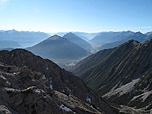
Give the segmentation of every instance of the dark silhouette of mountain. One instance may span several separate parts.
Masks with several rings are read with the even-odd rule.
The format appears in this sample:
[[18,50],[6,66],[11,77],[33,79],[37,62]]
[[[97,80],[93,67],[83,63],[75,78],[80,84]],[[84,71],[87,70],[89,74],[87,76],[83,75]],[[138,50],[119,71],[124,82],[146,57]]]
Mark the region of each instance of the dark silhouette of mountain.
[[[117,47],[111,49],[107,49],[100,51],[96,54],[92,55],[81,61],[73,68],[72,72],[82,78],[89,87],[96,91],[99,95],[104,97],[108,102],[117,104],[121,105],[125,105],[138,108],[142,108],[145,111],[149,112],[150,109],[152,109],[152,102],[151,104],[152,99],[151,94],[152,96],[152,89],[151,85],[152,81],[152,58],[152,40],[148,41],[144,43],[138,43],[140,42],[133,40],[131,40]],[[120,109],[123,107],[119,107]],[[139,112],[142,113],[144,112]]]
[[15,41],[17,42],[24,47],[28,47],[34,45],[39,42],[49,37],[49,34],[41,32],[35,32],[23,31],[10,30],[6,31],[0,31],[0,41],[6,40],[9,41]]
[[18,42],[14,41],[0,41],[0,49],[9,48],[17,48],[22,47]]
[[119,41],[124,39],[133,33],[134,32],[128,31],[125,31],[121,32],[102,32],[96,36],[91,40],[89,41],[93,44],[102,45],[106,43],[114,42]]
[[26,48],[35,54],[45,58],[47,58],[55,60],[72,60],[81,59],[81,58],[86,56],[90,53],[89,52],[75,44],[68,40],[62,37],[55,35],[47,39],[32,47],[28,48]]
[[136,40],[140,42],[144,42],[146,39],[146,35],[145,35],[140,32],[135,32],[137,33],[133,33],[124,39],[119,41],[108,43],[102,45],[97,49],[100,50],[107,49],[116,47],[128,41],[129,40],[133,40],[131,39]]
[[77,45],[86,50],[90,52],[91,50],[91,45],[86,41],[82,39],[74,34],[70,32],[66,34],[63,36],[63,37]]
[[82,80],[75,76],[71,73],[66,71],[51,61],[47,59],[42,59],[41,57],[33,55],[32,53],[22,49],[18,49],[10,51],[0,51],[0,90],[0,112],[9,114],[47,114],[76,114],[74,113],[83,114],[116,114],[109,105],[99,97],[90,89],[86,86]]

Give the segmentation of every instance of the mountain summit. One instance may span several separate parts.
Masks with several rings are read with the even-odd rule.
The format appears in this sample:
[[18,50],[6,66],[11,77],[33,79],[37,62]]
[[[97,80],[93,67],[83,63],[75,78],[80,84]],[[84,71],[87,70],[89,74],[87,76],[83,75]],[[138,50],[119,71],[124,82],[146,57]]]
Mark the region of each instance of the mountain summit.
[[40,56],[46,58],[54,60],[72,60],[79,59],[88,55],[89,53],[89,52],[75,44],[68,40],[64,38],[57,35],[55,35],[45,40],[34,46],[27,48],[27,49],[35,54]]
[[63,36],[63,37],[77,45],[86,50],[90,52],[91,50],[91,45],[86,41],[77,36],[71,32],[68,33]]
[[[74,113],[83,114],[115,114],[115,113],[110,106],[101,99],[103,98],[98,97],[92,90],[87,87],[81,79],[75,76],[71,73],[66,71],[51,61],[47,59],[43,59],[40,57],[35,55],[25,50],[19,49],[18,50],[8,51],[0,51],[0,102],[0,113],[5,114],[76,114]],[[60,38],[58,37],[52,37],[55,38]]]

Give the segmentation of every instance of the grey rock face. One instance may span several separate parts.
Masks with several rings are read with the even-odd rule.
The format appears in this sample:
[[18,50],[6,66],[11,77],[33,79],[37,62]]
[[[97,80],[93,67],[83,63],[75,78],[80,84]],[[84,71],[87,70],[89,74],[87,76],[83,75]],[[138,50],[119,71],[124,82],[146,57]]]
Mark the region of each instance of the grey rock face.
[[99,97],[91,90],[87,88],[83,81],[71,73],[64,70],[59,67],[54,63],[49,60],[42,59],[41,57],[36,56],[29,52],[25,50],[14,50],[10,52],[8,51],[0,51],[0,61],[4,63],[0,63],[0,72],[1,76],[0,81],[4,83],[2,83],[0,85],[1,86],[0,91],[0,105],[4,105],[12,114],[71,114],[75,113],[82,114],[113,114],[115,113],[110,106]]

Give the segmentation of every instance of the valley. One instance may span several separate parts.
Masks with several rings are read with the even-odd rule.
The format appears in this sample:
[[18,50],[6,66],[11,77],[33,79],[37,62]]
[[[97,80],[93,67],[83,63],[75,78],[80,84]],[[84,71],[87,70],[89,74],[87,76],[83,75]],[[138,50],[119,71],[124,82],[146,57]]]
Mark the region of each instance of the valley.
[[[7,91],[17,91],[19,95],[24,91],[42,91],[41,96],[45,93],[55,104],[56,109],[48,110],[55,113],[61,113],[59,110],[61,108],[63,112],[62,113],[72,113],[72,112],[81,114],[92,114],[94,113],[101,114],[105,112],[109,114],[119,113],[123,114],[142,113],[144,114],[151,113],[152,107],[151,100],[152,90],[152,53],[152,47],[151,32],[144,34],[137,32],[124,31],[120,32],[98,33],[96,37],[98,44],[94,43],[90,43],[95,40],[83,40],[89,33],[84,37],[77,36],[75,33],[65,33],[62,37],[58,35],[54,35],[46,39],[31,47],[16,49],[12,49],[15,47],[10,47],[0,50],[1,74],[2,72],[1,81],[1,88],[11,88],[11,90],[0,91],[8,97],[5,99],[13,99],[4,92]],[[8,111],[8,112],[13,110],[19,112],[16,108],[11,105],[7,100],[3,100],[3,96],[1,96],[3,103],[1,108]],[[21,82],[27,86],[20,85],[19,81],[23,78],[26,80],[36,80],[29,82]],[[21,98],[21,109],[26,111]],[[9,78],[11,74],[15,78],[13,79]],[[39,99],[36,92],[34,95]],[[49,113],[47,108],[44,112]],[[33,77],[25,78],[29,75]],[[21,79],[16,78],[20,75]],[[101,43],[99,40],[104,41],[104,45],[102,41]],[[34,110],[39,113],[38,109]],[[40,86],[36,84],[40,82]],[[99,37],[101,33],[101,40]],[[24,99],[24,92],[22,96]],[[25,69],[24,73],[22,69]],[[10,75],[4,75],[8,73]],[[30,97],[33,97],[32,93]],[[44,102],[42,103],[46,104],[48,103]],[[77,106],[81,104],[81,107]],[[105,40],[103,40],[105,36]]]
[[152,0],[0,0],[0,114],[152,114],[152,17],[151,13],[152,9]]

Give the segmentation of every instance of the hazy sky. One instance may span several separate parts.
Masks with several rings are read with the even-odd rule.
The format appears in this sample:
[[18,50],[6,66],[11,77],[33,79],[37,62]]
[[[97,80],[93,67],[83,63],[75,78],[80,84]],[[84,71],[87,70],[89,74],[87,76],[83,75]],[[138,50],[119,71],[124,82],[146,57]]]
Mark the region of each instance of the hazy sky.
[[0,0],[0,30],[7,30],[11,29],[31,31],[55,32],[76,31],[92,32],[107,31],[117,31],[128,30],[145,32],[148,31],[152,31],[152,0]]

